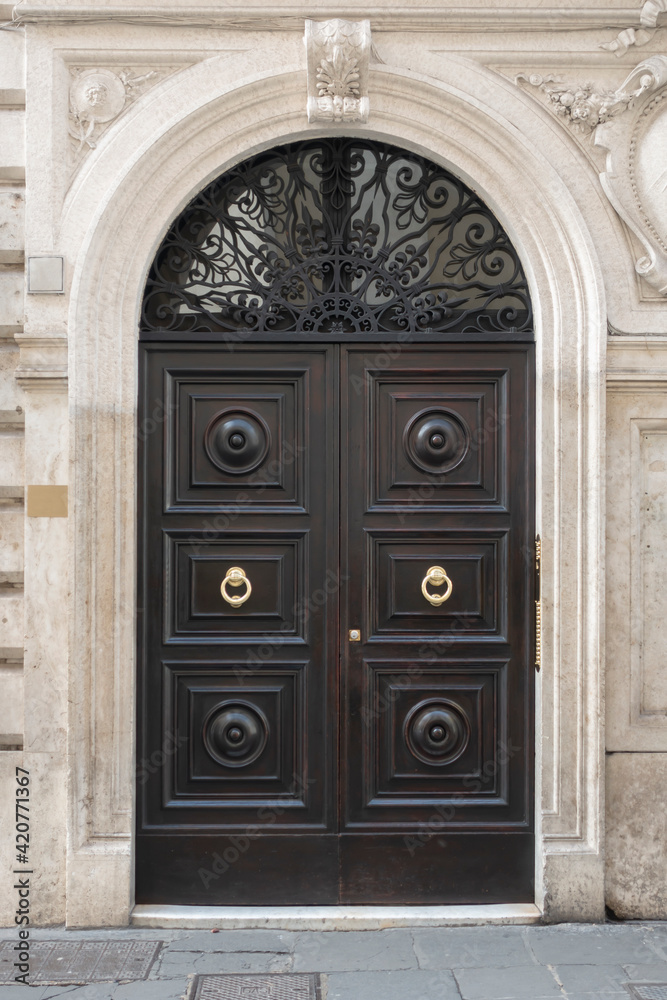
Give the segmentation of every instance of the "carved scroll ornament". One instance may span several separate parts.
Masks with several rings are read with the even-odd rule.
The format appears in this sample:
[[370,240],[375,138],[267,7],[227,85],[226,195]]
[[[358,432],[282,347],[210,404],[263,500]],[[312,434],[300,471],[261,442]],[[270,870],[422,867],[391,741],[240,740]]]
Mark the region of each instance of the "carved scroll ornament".
[[606,169],[600,178],[605,194],[616,211],[642,242],[648,252],[635,263],[636,271],[663,295],[667,295],[667,162],[665,156],[665,137],[667,133],[667,55],[654,55],[638,64],[616,91],[585,85],[570,85],[550,76],[517,76],[516,81],[524,80],[548,95],[551,109],[573,128],[591,136],[594,144],[608,150]]
[[646,252],[635,264],[636,271],[662,295],[667,296],[667,56],[655,55],[641,63],[630,77],[651,78],[640,99],[634,102],[630,113],[597,128],[594,135],[595,145],[607,150],[606,170],[600,177],[605,193],[615,209],[644,245]]

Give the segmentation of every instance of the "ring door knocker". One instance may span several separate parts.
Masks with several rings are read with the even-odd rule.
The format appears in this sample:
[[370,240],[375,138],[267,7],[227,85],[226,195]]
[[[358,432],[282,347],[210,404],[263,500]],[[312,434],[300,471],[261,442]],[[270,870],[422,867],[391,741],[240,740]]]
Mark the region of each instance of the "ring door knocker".
[[[250,582],[242,568],[238,567],[231,567],[222,582],[220,588],[223,599],[234,608],[240,607],[250,597],[252,590]],[[244,593],[236,595],[229,594],[227,590],[228,585],[232,587],[238,587],[245,585],[246,589]]]
[[[431,566],[422,582],[421,590],[424,597],[431,604],[438,607],[448,600],[452,592],[453,586],[452,582],[443,568],[439,566]],[[444,593],[440,594],[431,593],[426,589],[429,583],[436,587],[446,585],[446,589]]]

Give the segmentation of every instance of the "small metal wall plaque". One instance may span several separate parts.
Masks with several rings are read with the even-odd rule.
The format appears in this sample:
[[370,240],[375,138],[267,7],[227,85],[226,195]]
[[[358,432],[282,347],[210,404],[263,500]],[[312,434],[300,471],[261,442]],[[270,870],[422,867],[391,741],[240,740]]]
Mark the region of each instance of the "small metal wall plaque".
[[68,487],[64,485],[27,485],[27,517],[68,517]]
[[27,260],[27,292],[33,294],[64,294],[64,258],[60,256],[29,256]]

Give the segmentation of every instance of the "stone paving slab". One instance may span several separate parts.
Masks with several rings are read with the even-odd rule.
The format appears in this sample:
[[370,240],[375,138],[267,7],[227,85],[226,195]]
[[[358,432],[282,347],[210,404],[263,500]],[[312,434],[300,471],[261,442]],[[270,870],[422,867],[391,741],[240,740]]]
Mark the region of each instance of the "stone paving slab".
[[460,995],[452,972],[392,971],[394,972],[371,972],[331,973],[325,976],[326,996],[328,1000],[460,1000]]
[[[285,931],[259,929],[255,930],[208,931],[210,930],[187,931],[180,937],[166,942],[165,949],[168,953],[185,951],[190,952],[257,952],[288,953],[293,950],[297,937],[297,933]],[[153,936],[158,932],[153,931]]]
[[17,985],[7,986],[0,986],[0,1000],[181,1000],[185,997],[190,981],[183,977],[178,980],[164,981],[141,981],[125,984],[93,984],[75,987],[69,986],[33,987]]
[[412,932],[415,949],[421,968],[429,969],[473,968],[488,965],[496,967],[528,965],[535,965],[535,959],[524,941],[524,927],[480,927],[475,929],[463,928],[448,928],[445,933],[440,929],[416,929]]
[[484,968],[453,970],[463,1000],[546,1000],[552,998],[563,1000],[563,993],[550,970],[539,966],[522,966],[510,968]]
[[354,971],[383,971],[418,968],[418,962],[414,951],[411,932],[407,928],[375,932],[352,931],[348,932],[307,932],[299,934],[294,953],[294,971],[315,972]]
[[628,976],[621,966],[599,965],[555,965],[554,970],[557,979],[568,993],[576,993],[597,992],[602,994],[609,993],[625,993],[623,984],[628,981]]
[[658,925],[653,924],[646,927],[645,934],[646,940],[655,951],[661,961],[667,962],[667,922]]
[[633,965],[631,964],[623,966],[627,981],[667,982],[667,962],[644,965]]
[[163,955],[157,973],[157,979],[173,978],[194,973],[279,973],[295,971],[321,971],[317,969],[292,969],[292,959],[290,955],[254,952],[210,953],[172,952]]
[[585,993],[567,994],[566,1000],[630,1000],[630,995],[625,989],[620,993],[613,993],[606,991],[603,993],[598,992],[592,993]]
[[526,940],[540,964],[591,964],[624,965],[629,963],[638,964],[648,964],[660,959],[660,955],[650,933],[639,926],[617,925],[557,925],[553,927],[530,927],[525,929]]

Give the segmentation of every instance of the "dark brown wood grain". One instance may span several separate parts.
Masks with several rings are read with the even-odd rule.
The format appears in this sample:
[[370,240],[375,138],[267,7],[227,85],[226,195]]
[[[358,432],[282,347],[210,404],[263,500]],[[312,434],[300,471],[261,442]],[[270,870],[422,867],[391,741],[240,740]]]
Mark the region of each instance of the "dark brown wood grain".
[[[534,505],[534,365],[532,344],[247,344],[232,351],[212,343],[142,343],[140,384],[137,901],[190,904],[526,902],[533,899],[533,696],[532,641]],[[249,599],[235,609],[221,597],[220,584],[232,567],[242,567],[253,587]],[[443,566],[452,582],[451,597],[437,608],[423,597],[422,580],[433,565]]]

